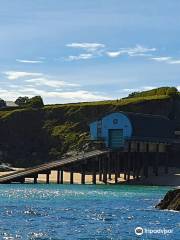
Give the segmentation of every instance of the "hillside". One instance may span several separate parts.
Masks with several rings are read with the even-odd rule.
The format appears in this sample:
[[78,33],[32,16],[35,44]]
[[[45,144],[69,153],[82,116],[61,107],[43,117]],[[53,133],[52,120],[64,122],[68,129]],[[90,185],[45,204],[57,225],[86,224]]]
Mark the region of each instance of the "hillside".
[[85,103],[54,105],[48,105],[41,109],[23,108],[7,110],[0,110],[0,160],[4,162],[8,162],[18,167],[31,166],[43,162],[57,159],[63,154],[75,148],[88,138],[89,129],[88,124],[104,114],[115,111],[128,111],[164,115],[180,121],[180,98],[169,95],[153,95],[151,96],[135,97],[113,101],[108,101]]

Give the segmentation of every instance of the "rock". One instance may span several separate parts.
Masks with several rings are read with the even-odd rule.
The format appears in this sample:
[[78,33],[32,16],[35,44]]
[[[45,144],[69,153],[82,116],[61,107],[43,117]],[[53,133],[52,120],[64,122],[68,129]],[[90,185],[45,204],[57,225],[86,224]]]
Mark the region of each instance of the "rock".
[[180,189],[173,189],[175,190],[171,190],[167,192],[164,198],[160,203],[156,205],[156,208],[163,209],[161,210],[165,209],[172,210],[180,211]]

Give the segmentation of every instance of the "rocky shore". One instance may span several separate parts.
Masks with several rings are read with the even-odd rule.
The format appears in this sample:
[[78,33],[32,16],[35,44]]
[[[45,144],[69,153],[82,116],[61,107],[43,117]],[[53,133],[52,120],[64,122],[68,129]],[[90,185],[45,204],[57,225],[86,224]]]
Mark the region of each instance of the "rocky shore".
[[157,206],[156,204],[156,208],[158,208],[162,210],[167,209],[167,210],[171,210],[180,211],[180,189],[173,189],[175,190],[171,190],[167,192],[163,200],[161,200],[161,201]]

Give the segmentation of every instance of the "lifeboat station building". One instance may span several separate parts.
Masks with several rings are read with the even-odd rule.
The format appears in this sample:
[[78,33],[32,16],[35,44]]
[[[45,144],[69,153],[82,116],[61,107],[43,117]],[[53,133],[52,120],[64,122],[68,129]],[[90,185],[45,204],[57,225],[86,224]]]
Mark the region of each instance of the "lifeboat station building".
[[171,145],[176,139],[176,134],[175,136],[176,129],[176,125],[174,121],[170,120],[166,117],[157,115],[146,114],[125,112],[114,112],[103,117],[95,121],[90,124],[90,128],[91,140],[97,141],[101,141],[107,148],[125,151],[152,152],[165,152],[167,146]]

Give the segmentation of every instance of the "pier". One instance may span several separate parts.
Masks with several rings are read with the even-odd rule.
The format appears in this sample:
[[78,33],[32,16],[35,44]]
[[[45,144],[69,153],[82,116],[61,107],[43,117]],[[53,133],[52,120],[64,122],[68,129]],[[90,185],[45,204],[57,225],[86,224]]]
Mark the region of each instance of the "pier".
[[81,184],[86,184],[86,175],[91,175],[93,184],[97,184],[97,174],[98,176],[98,181],[107,184],[109,179],[110,181],[113,174],[114,176],[114,182],[116,185],[119,181],[119,179],[122,174],[125,181],[130,181],[130,176],[133,176],[133,179],[138,179],[141,177],[148,178],[149,172],[149,168],[153,169],[154,176],[158,176],[158,170],[160,166],[164,166],[164,172],[168,174],[169,156],[168,152],[158,152],[158,145],[155,152],[148,152],[148,143],[147,145],[146,152],[140,152],[137,142],[137,147],[134,152],[130,143],[129,146],[128,151],[114,151],[106,149],[104,150],[96,150],[70,157],[64,158],[54,161],[36,166],[19,171],[12,172],[6,175],[0,176],[0,183],[26,183],[26,180],[30,178],[33,180],[32,183],[37,184],[38,182],[38,174],[46,174],[46,183],[49,184],[50,182],[50,175],[51,171],[57,171],[57,184],[64,184],[64,172],[70,172],[69,184],[74,184],[74,174],[77,173],[81,174]]

